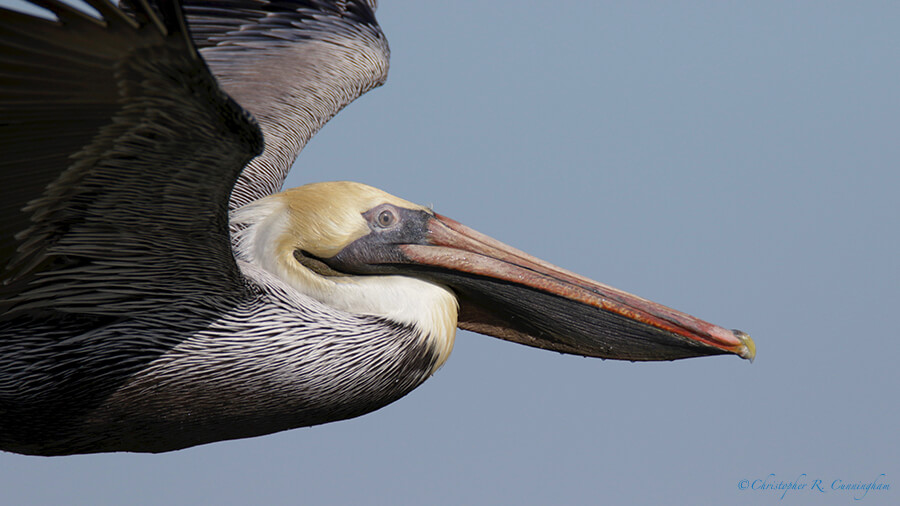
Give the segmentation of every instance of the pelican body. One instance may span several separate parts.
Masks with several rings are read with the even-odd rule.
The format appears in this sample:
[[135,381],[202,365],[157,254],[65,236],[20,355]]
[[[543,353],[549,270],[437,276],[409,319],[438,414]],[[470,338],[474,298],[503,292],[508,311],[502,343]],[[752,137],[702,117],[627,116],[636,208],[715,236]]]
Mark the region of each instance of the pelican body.
[[749,337],[552,266],[423,207],[362,184],[347,182],[316,183],[277,193],[302,146],[333,115],[358,96],[385,81],[389,52],[369,1],[311,1],[223,0],[216,3],[132,0],[119,8],[104,0],[88,0],[99,18],[54,0],[33,1],[52,12],[54,20],[0,9],[0,311],[0,449],[27,454],[48,455],[118,451],[163,452],[221,440],[254,436],[363,415],[399,399],[431,376],[450,356],[457,327],[562,353],[626,360],[667,360],[728,353],[752,359],[756,351]]

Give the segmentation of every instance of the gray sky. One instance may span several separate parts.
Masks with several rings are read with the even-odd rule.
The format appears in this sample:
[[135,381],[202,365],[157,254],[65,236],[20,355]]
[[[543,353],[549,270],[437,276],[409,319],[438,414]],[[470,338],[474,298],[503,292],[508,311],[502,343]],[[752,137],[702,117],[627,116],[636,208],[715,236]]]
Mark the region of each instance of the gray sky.
[[[422,2],[383,0],[377,16],[393,48],[389,81],[338,115],[303,152],[287,186],[322,180],[350,179],[365,182],[421,204],[558,265],[725,326],[747,330],[755,339],[759,353],[753,365],[730,356],[664,363],[634,364],[564,356],[461,331],[452,358],[435,376],[403,400],[358,419],[252,439],[214,444],[163,455],[112,454],[47,459],[0,453],[0,503],[94,504],[206,503],[211,504],[849,504],[862,494],[831,489],[833,481],[889,483],[891,491],[870,491],[859,504],[896,504],[900,499],[900,415],[898,405],[900,333],[894,313],[900,306],[900,68],[900,4],[893,2]],[[796,480],[809,486],[800,491],[740,490],[741,480],[766,480]],[[825,492],[808,490],[816,479]]]

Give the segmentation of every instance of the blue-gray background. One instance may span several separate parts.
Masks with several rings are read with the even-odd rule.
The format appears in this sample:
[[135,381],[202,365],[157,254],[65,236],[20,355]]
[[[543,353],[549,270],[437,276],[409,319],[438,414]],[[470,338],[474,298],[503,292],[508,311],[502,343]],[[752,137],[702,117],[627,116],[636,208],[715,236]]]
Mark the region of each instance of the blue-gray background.
[[[832,481],[890,483],[891,491],[867,493],[863,505],[900,502],[900,434],[897,314],[900,310],[900,4],[893,2],[554,2],[486,1],[423,2],[384,0],[377,14],[393,50],[389,82],[344,110],[308,145],[287,185],[338,179],[360,180],[419,203],[564,267],[721,324],[749,331],[759,347],[756,364],[725,356],[645,365],[558,355],[460,331],[453,356],[437,375],[401,401],[359,419],[253,439],[214,444],[163,455],[123,454],[46,458],[0,454],[0,504],[82,504],[206,503],[211,504],[773,504],[850,504],[855,494],[830,490]],[[822,481],[827,493],[740,491],[740,480],[764,479],[772,472],[775,480]]]

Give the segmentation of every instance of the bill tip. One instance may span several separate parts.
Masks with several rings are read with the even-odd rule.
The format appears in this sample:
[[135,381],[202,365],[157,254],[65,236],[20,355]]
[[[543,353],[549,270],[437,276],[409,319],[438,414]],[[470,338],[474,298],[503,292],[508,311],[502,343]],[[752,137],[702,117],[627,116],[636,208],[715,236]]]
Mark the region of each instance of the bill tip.
[[739,340],[741,344],[739,348],[736,352],[740,357],[748,360],[752,363],[754,361],[756,354],[756,349],[755,344],[750,335],[742,331],[734,329],[732,331],[735,337]]

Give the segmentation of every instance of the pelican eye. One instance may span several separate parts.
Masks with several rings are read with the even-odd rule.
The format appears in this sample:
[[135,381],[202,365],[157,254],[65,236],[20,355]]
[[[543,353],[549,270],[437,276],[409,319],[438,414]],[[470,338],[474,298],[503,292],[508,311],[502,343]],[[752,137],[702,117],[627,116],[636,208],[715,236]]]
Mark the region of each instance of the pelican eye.
[[377,226],[381,228],[387,228],[392,226],[397,223],[398,217],[395,211],[392,208],[386,207],[381,210],[377,212],[375,221]]

